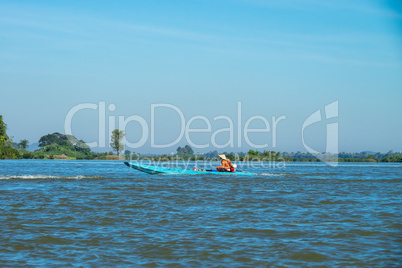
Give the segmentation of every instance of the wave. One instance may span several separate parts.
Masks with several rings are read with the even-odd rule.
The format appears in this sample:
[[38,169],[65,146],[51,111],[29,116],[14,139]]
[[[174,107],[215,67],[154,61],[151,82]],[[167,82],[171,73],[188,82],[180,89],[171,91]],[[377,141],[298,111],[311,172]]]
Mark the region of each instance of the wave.
[[256,176],[282,176],[295,175],[291,173],[262,173],[260,174],[256,173]]
[[38,179],[76,179],[95,178],[100,178],[102,177],[90,176],[85,176],[81,175],[73,176],[63,176],[43,175],[0,175],[0,180],[17,179],[27,179],[25,180],[33,179],[31,180]]

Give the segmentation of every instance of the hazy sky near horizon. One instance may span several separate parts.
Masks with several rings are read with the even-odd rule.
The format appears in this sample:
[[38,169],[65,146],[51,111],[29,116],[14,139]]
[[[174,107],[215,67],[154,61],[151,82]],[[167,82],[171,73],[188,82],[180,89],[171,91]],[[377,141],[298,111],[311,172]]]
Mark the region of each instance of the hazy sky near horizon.
[[[73,135],[90,143],[98,140],[98,115],[102,101],[106,106],[106,133],[109,128],[109,118],[118,122],[118,116],[140,116],[151,126],[151,104],[170,104],[181,110],[187,123],[193,116],[203,116],[211,122],[211,133],[192,134],[191,139],[196,143],[212,145],[197,152],[215,150],[210,141],[213,131],[228,127],[228,122],[222,119],[214,120],[216,116],[229,116],[234,122],[234,147],[218,148],[219,151],[245,151],[251,148],[242,137],[242,146],[238,149],[238,102],[241,102],[242,130],[248,118],[256,115],[266,118],[271,128],[270,133],[253,133],[248,136],[254,144],[268,144],[267,150],[290,151],[305,151],[301,137],[302,126],[306,119],[317,110],[322,110],[323,120],[305,130],[305,142],[318,151],[325,151],[326,123],[339,123],[339,151],[402,151],[401,135],[402,131],[402,10],[399,1],[366,0],[354,1],[223,0],[123,1],[5,1],[0,1],[0,112],[8,126],[8,134],[16,140],[28,139],[32,144],[45,134],[64,131],[65,118],[71,109],[82,103],[97,105],[97,110],[87,109],[77,112],[73,118]],[[166,145],[180,135],[180,121],[176,110],[160,108],[155,111],[155,142]],[[188,143],[185,138],[170,148],[151,150],[149,136],[144,146],[131,150],[142,152],[171,152]],[[127,139],[134,143],[141,139],[140,123],[131,122],[126,129]],[[336,100],[339,104],[339,117],[325,120],[324,107]],[[273,117],[287,116],[277,125],[276,144],[274,148],[272,135]],[[231,136],[223,132],[215,136],[217,144],[225,144]],[[192,127],[204,128],[206,123],[196,119]],[[249,126],[262,127],[262,120],[256,120]]]

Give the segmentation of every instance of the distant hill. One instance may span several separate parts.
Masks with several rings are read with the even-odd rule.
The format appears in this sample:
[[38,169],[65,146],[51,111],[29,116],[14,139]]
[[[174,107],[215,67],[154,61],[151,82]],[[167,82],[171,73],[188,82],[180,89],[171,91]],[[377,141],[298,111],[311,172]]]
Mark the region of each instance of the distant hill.
[[32,152],[38,149],[40,149],[39,145],[38,147],[39,143],[33,143],[29,145],[28,150],[28,151]]
[[102,148],[96,147],[91,147],[91,151],[98,153],[106,153],[104,152],[109,153],[107,152],[113,151],[113,149],[109,147]]

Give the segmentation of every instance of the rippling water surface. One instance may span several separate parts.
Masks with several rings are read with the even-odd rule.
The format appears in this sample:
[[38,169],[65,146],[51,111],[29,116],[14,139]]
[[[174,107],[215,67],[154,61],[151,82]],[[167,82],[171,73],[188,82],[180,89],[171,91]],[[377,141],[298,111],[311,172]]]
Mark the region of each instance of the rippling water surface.
[[242,169],[262,174],[254,177],[228,176],[148,175],[128,168],[119,161],[0,160],[0,267],[30,266],[175,266],[179,267],[220,266],[234,267],[241,266],[339,266],[400,267],[402,242],[401,200],[402,164],[340,164],[337,168],[320,163],[287,163],[278,168],[257,164]]

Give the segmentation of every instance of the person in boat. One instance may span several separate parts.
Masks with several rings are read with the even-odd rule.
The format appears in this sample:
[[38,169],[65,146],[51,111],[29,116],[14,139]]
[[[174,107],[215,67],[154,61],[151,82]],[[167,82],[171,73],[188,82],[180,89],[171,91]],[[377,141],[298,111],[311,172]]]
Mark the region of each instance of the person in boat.
[[221,166],[219,166],[215,169],[220,172],[235,172],[235,168],[232,164],[230,159],[227,159],[225,155],[223,154],[218,156],[221,158]]

